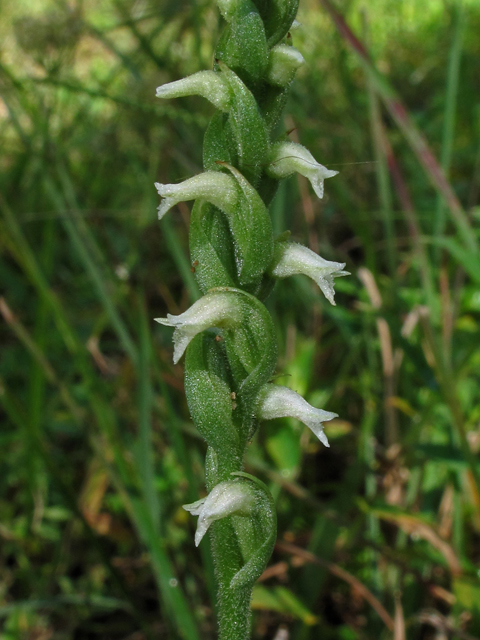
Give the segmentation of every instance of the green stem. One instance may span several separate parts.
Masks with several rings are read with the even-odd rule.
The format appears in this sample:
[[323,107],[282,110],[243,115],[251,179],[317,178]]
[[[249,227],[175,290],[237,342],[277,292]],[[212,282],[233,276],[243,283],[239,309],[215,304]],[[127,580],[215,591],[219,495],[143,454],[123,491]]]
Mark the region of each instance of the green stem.
[[211,537],[212,545],[212,551],[215,563],[215,573],[218,585],[217,603],[219,614],[219,640],[247,640],[250,636],[250,601],[253,585],[231,588],[230,583],[233,577],[243,565],[242,557],[231,522],[224,519],[213,524]]

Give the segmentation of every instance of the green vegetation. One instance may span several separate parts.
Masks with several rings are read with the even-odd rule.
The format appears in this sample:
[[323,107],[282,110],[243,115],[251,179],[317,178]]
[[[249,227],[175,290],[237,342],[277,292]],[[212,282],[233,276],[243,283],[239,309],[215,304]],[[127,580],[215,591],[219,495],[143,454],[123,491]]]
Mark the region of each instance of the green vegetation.
[[[203,468],[205,447],[191,424],[183,393],[183,365],[173,365],[171,337],[152,318],[184,312],[199,296],[188,255],[189,206],[180,204],[177,213],[157,222],[155,181],[176,183],[201,171],[202,134],[214,108],[199,97],[164,102],[154,98],[154,87],[210,67],[221,23],[214,2],[85,0],[69,11],[64,2],[19,1],[0,7],[0,141],[0,325],[1,347],[0,370],[0,640],[192,639],[215,637],[213,568],[207,544],[193,547],[194,522],[179,506],[205,495]],[[332,448],[326,450],[305,427],[287,418],[267,422],[248,451],[245,470],[263,479],[276,499],[279,538],[268,569],[253,591],[253,639],[272,638],[283,625],[292,640],[379,638],[429,638],[441,633],[453,638],[480,637],[480,465],[480,251],[480,117],[478,76],[480,9],[477,2],[404,1],[338,2],[345,21],[370,50],[374,66],[362,53],[327,0],[303,0],[293,41],[307,62],[295,81],[283,126],[323,164],[341,173],[329,181],[324,200],[318,201],[303,178],[283,181],[270,209],[275,234],[291,228],[293,238],[332,260],[344,260],[353,276],[336,281],[338,307],[330,307],[313,283],[300,276],[281,281],[267,302],[278,332],[280,380],[316,405],[341,415],[325,428]],[[422,135],[448,176],[449,184],[436,169]]]

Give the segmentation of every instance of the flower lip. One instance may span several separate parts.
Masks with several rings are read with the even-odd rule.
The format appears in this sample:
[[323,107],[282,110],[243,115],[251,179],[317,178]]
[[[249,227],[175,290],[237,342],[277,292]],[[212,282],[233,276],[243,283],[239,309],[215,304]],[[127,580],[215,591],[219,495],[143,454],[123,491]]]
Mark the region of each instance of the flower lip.
[[225,481],[220,483],[214,487],[207,497],[188,505],[184,505],[183,508],[199,518],[195,535],[195,544],[197,548],[210,526],[214,521],[219,520],[231,515],[236,515],[245,516],[249,514],[255,505],[254,493],[247,483],[243,481],[234,480],[232,481]]
[[207,99],[217,108],[223,111],[227,111],[230,103],[230,93],[228,88],[219,74],[213,71],[204,70],[193,74],[182,79],[159,86],[156,90],[156,97],[168,99],[193,95],[199,95]]
[[304,398],[294,391],[284,386],[268,383],[261,390],[257,404],[257,418],[266,420],[284,417],[292,417],[298,419],[306,425],[326,447],[330,447],[327,437],[324,432],[323,422],[327,422],[339,416],[337,414],[313,407]]
[[329,302],[335,306],[334,294],[334,278],[350,275],[348,271],[344,271],[345,263],[328,261],[306,247],[302,245],[292,242],[277,242],[275,248],[273,265],[270,269],[271,275],[282,278],[300,274],[306,275],[315,281]]
[[236,181],[232,176],[216,171],[206,171],[177,184],[164,184],[156,182],[155,186],[158,192],[164,199],[158,208],[158,219],[161,220],[168,211],[179,202],[197,199],[203,199],[223,210],[232,208],[236,203],[238,199],[238,187]]
[[232,327],[242,319],[242,309],[239,297],[231,292],[227,291],[210,291],[183,313],[177,316],[167,314],[167,318],[155,318],[156,322],[166,326],[175,327],[173,338],[174,344],[174,363],[176,364],[182,356],[191,340],[199,333],[211,327]]
[[324,180],[338,174],[338,172],[328,169],[316,161],[312,154],[304,147],[299,144],[291,142],[280,142],[273,145],[270,157],[270,162],[266,170],[269,175],[277,179],[285,178],[297,172],[306,177],[310,182],[316,194],[320,199],[323,198],[324,188]]

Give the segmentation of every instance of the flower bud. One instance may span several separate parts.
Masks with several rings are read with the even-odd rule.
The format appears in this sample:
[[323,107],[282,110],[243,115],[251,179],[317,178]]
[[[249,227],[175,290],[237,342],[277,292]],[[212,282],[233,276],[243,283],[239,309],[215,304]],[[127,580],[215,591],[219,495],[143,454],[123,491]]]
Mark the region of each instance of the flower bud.
[[229,106],[230,98],[229,89],[218,73],[211,71],[200,71],[185,78],[159,86],[156,91],[156,97],[168,99],[193,95],[198,95],[203,97],[210,101],[215,107],[223,111],[227,111]]
[[191,340],[199,333],[211,327],[225,327],[232,328],[241,321],[242,311],[240,299],[233,293],[224,291],[210,292],[196,302],[185,312],[177,316],[167,314],[167,318],[156,318],[155,321],[166,326],[176,327],[173,335],[174,349],[174,363],[176,364],[182,356]]
[[337,414],[314,408],[307,401],[294,391],[286,387],[269,383],[264,386],[259,395],[259,399],[257,405],[257,417],[261,420],[267,420],[284,417],[290,417],[298,419],[308,427],[326,447],[330,446],[327,438],[324,432],[322,423],[331,420],[337,416]]
[[278,179],[286,178],[296,172],[306,177],[310,182],[316,194],[319,198],[323,198],[324,188],[324,180],[337,175],[338,171],[332,171],[317,162],[310,152],[304,146],[291,142],[280,142],[273,145],[266,171],[269,176]]
[[208,496],[194,503],[182,506],[185,510],[189,511],[192,515],[199,516],[195,537],[195,545],[198,546],[210,526],[214,521],[219,520],[231,515],[242,516],[248,516],[252,510],[255,504],[255,495],[253,490],[247,482],[233,480],[235,481],[224,481],[215,486]]
[[271,49],[269,56],[267,71],[267,79],[270,84],[281,87],[285,87],[292,81],[297,70],[305,61],[303,57],[299,51],[293,47],[284,44],[280,44]]
[[158,192],[164,199],[158,208],[158,216],[159,220],[175,205],[179,202],[197,199],[203,199],[223,210],[230,209],[236,204],[238,197],[238,189],[236,180],[232,176],[216,171],[207,171],[192,177],[178,184],[168,184],[154,183]]
[[306,247],[296,243],[286,242],[277,242],[275,246],[273,264],[274,266],[269,268],[271,275],[282,278],[300,274],[306,275],[315,281],[329,302],[335,306],[334,295],[334,278],[349,275],[349,272],[343,270],[345,263],[340,263],[328,261]]

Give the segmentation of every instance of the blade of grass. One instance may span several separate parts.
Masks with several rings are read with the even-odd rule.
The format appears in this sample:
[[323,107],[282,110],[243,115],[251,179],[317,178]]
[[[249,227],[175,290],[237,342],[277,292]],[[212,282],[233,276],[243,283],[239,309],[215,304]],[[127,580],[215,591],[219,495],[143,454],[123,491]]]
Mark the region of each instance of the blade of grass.
[[14,242],[15,249],[9,248],[20,266],[37,290],[41,298],[46,301],[53,314],[55,324],[68,350],[72,353],[80,352],[82,346],[71,327],[68,319],[57,296],[51,288],[43,271],[15,216],[0,192],[0,209],[3,215],[6,229],[10,234]]
[[384,75],[379,72],[374,65],[367,49],[360,39],[355,35],[347,24],[343,16],[333,5],[329,0],[318,0],[330,15],[341,36],[351,47],[357,55],[359,60],[371,78],[372,85],[381,98],[390,114],[404,135],[434,187],[443,199],[450,212],[452,219],[465,246],[472,251],[478,251],[478,243],[469,221],[458,199],[430,148],[426,139],[414,122],[397,93]]
[[139,434],[135,449],[135,455],[145,503],[148,507],[156,534],[159,535],[160,507],[157,493],[155,487],[155,475],[153,463],[153,447],[151,422],[152,418],[153,396],[150,368],[151,364],[151,344],[147,314],[144,301],[139,301],[140,322],[140,345],[138,375]]
[[67,387],[58,377],[42,350],[25,327],[14,315],[8,305],[4,297],[0,297],[0,313],[17,337],[41,368],[49,382],[58,388],[61,397],[65,405],[70,411],[72,416],[78,424],[82,418],[82,412],[72,397]]
[[[455,13],[455,24],[453,38],[449,56],[445,100],[444,123],[441,156],[441,165],[447,179],[450,172],[455,126],[461,57],[463,41],[465,31],[467,14],[464,3],[460,0],[459,4],[453,5],[452,9]],[[445,232],[445,205],[444,200],[439,194],[436,208],[434,224],[434,236],[438,238]],[[437,248],[436,255],[437,262],[439,257],[439,251]]]
[[65,80],[59,80],[55,78],[48,77],[46,78],[34,78],[28,79],[33,83],[40,85],[44,85],[55,86],[71,92],[85,95],[94,98],[106,100],[130,109],[146,113],[153,113],[163,117],[168,117],[169,119],[180,120],[186,124],[194,124],[200,128],[205,128],[208,124],[208,119],[200,114],[195,114],[179,107],[177,108],[162,104],[139,102],[120,95],[113,95],[103,90],[90,88],[79,84],[74,84]]
[[[392,203],[392,196],[389,179],[388,167],[383,149],[382,138],[382,127],[381,114],[379,102],[370,74],[367,74],[367,84],[369,103],[369,107],[370,127],[375,159],[376,160],[375,167],[377,186],[382,216],[387,248],[387,264],[391,278],[395,279],[396,268],[397,264],[397,252],[395,238],[395,233]],[[364,38],[368,43],[368,17],[365,9],[362,13],[364,26]]]
[[438,303],[433,281],[432,270],[428,254],[422,241],[422,233],[407,183],[404,178],[402,171],[394,153],[382,122],[379,128],[381,138],[382,148],[387,160],[388,167],[400,202],[407,221],[409,232],[417,258],[419,264],[421,281],[427,304],[431,311],[432,317],[437,317]]
[[[100,300],[124,349],[136,367],[138,363],[138,355],[137,348],[130,335],[119,313],[107,288],[104,277],[98,266],[91,255],[84,238],[79,231],[75,215],[61,216],[60,220],[75,250],[96,288]],[[51,178],[47,177],[44,184],[47,193],[52,203],[59,212],[63,212],[69,209],[60,190]]]
[[434,367],[437,379],[441,388],[451,414],[453,430],[454,435],[462,451],[464,457],[469,466],[469,474],[473,483],[473,488],[476,493],[475,505],[477,510],[480,511],[480,474],[478,469],[476,456],[471,450],[465,427],[465,419],[459,401],[457,387],[457,380],[450,368],[445,360],[444,353],[434,332],[426,314],[422,314],[420,318],[427,342],[434,356]]

